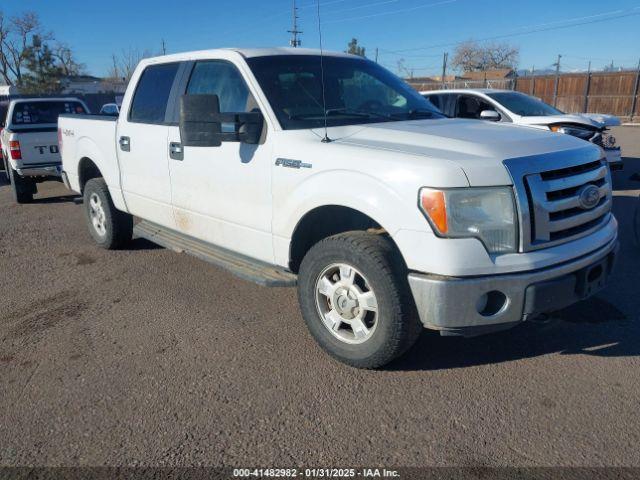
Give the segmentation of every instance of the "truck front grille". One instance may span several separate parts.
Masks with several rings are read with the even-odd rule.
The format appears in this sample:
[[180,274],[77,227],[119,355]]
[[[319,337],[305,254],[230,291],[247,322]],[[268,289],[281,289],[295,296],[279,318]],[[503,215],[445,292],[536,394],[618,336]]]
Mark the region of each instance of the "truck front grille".
[[557,162],[541,161],[534,170],[535,162],[526,162],[525,167],[514,161],[505,162],[514,180],[520,210],[521,232],[521,250],[528,251],[548,247],[570,241],[587,235],[603,226],[609,219],[612,206],[612,186],[610,172],[605,159],[586,159],[581,162],[573,158]]

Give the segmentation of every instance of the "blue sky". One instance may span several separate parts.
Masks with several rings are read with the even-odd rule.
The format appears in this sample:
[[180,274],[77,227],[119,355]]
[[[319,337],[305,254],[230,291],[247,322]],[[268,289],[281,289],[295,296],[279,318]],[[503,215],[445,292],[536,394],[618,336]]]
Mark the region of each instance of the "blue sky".
[[[521,68],[547,68],[554,62],[557,54],[563,54],[562,65],[568,70],[585,68],[591,58],[595,69],[614,61],[614,65],[635,66],[640,56],[640,0],[613,0],[606,2],[591,0],[538,0],[534,1],[498,0],[321,0],[325,49],[344,50],[351,37],[356,37],[372,58],[376,47],[380,49],[379,61],[396,72],[399,58],[418,75],[439,74],[443,51],[453,52],[457,41],[495,37],[521,47]],[[113,54],[131,48],[159,53],[163,38],[169,53],[218,47],[283,46],[288,43],[291,20],[291,0],[185,0],[181,2],[160,0],[113,0],[106,2],[91,0],[23,0],[6,2],[0,8],[9,16],[29,9],[37,12],[47,28],[53,30],[59,39],[69,44],[90,73],[101,76],[107,73]],[[298,0],[303,46],[316,48],[318,44],[316,9],[314,0]]]

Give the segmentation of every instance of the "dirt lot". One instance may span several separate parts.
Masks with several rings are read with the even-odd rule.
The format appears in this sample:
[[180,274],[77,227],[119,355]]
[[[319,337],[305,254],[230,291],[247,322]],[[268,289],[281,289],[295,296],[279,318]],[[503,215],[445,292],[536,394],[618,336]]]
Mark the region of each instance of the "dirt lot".
[[631,217],[640,185],[627,180],[640,170],[640,128],[622,127],[616,132],[627,156],[627,170],[615,174],[615,212],[621,224],[621,251],[618,269],[609,287],[595,298],[559,314],[559,320],[544,325],[528,324],[504,333],[475,339],[443,338],[426,331],[410,354],[384,371],[356,371],[332,361],[313,343],[301,320],[294,289],[268,290],[235,278],[203,262],[137,241],[127,251],[107,252],[95,248],[86,230],[81,209],[58,183],[45,184],[34,205],[14,206],[5,180],[0,187],[0,465],[140,465],[317,466],[529,465],[640,466],[640,323],[640,248],[632,243]]

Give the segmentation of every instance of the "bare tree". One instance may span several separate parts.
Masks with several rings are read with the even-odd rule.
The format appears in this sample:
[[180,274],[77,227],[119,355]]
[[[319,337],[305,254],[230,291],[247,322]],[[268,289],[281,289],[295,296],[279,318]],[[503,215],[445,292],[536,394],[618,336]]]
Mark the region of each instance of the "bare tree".
[[515,69],[519,61],[519,47],[514,46],[506,43],[494,43],[482,45],[476,42],[470,40],[460,44],[456,47],[455,54],[452,62],[453,66],[465,72],[480,71],[501,68],[510,68]]
[[399,73],[407,78],[413,78],[413,73],[414,75],[413,69],[410,69],[406,67],[405,60],[404,58],[400,58],[397,62],[396,68]]
[[134,71],[138,64],[142,59],[151,57],[152,55],[149,50],[140,51],[139,49],[130,47],[128,50],[122,50],[120,55],[112,54],[112,65],[108,74],[110,78],[115,79],[129,81]]
[[1,11],[0,13],[0,74],[7,85],[13,85],[20,84],[22,80],[24,71],[24,67],[28,57],[30,48],[29,41],[32,38],[36,38],[42,42],[53,40],[53,33],[43,31],[39,18],[35,12],[27,12],[17,16],[7,19]]
[[58,65],[65,76],[74,76],[82,74],[86,65],[76,62],[72,51],[68,45],[60,42],[56,42],[51,51],[53,57],[57,62]]

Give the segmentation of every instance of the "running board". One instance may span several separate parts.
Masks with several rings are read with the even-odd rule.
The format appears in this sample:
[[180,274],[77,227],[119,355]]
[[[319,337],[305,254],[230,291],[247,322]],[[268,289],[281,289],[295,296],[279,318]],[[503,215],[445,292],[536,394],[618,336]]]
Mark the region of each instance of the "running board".
[[291,287],[297,284],[297,275],[282,268],[249,258],[230,251],[204,242],[172,230],[146,221],[143,221],[134,226],[134,237],[144,239],[179,253],[186,253],[222,268],[240,278],[268,287]]

